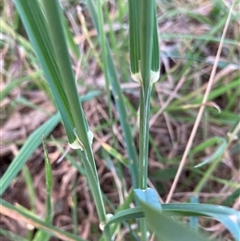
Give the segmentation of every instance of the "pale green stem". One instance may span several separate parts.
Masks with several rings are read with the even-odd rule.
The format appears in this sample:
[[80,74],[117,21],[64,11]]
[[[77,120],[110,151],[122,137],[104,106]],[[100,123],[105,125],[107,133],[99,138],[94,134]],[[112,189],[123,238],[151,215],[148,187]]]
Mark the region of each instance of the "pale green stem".
[[[149,134],[149,119],[150,101],[151,89],[150,87],[146,95],[144,92],[143,88],[141,89],[140,98],[140,134],[139,132],[140,137],[140,141],[139,146],[140,150],[139,159],[139,188],[144,190],[147,188],[148,166],[148,156]],[[141,218],[140,221],[141,239],[142,241],[146,241],[147,239],[147,227],[146,218]]]
[[[141,55],[140,67],[142,80],[140,94],[140,141],[139,170],[139,188],[144,190],[147,188],[148,166],[148,156],[149,134],[149,115],[150,107],[151,85],[150,81],[151,75],[152,54],[153,40],[153,19],[154,9],[155,0],[140,0],[140,57]],[[141,241],[147,241],[147,226],[146,219],[141,219],[140,223],[141,237]]]
[[140,189],[146,189],[147,187],[148,167],[148,161],[149,131],[149,121],[150,101],[151,89],[150,87],[146,95],[144,95],[144,91],[142,87],[140,94],[140,134],[139,132],[140,137],[140,141],[139,146],[140,150],[139,157],[139,178],[139,185],[138,185]]

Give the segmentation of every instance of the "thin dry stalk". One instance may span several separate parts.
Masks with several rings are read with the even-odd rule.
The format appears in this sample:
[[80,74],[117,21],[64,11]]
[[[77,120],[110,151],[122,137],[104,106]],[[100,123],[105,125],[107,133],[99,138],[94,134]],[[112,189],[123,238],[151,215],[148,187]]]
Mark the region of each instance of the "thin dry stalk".
[[235,3],[235,0],[234,0],[231,6],[225,26],[223,32],[219,46],[218,50],[213,67],[211,74],[205,94],[199,111],[193,128],[188,142],[182,158],[179,167],[167,198],[166,203],[169,203],[175,190],[182,171],[186,161],[186,159],[188,155],[190,150],[195,136],[199,125],[202,118],[203,113],[213,84],[215,75],[216,73],[218,63],[222,49],[227,30],[229,25],[232,13],[233,8]]

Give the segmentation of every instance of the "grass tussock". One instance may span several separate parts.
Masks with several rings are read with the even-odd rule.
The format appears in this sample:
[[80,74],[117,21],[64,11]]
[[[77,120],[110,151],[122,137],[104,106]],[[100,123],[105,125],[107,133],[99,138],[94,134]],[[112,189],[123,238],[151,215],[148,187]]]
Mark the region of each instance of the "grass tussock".
[[[159,81],[153,85],[149,101],[150,106],[148,170],[147,185],[155,189],[161,202],[182,203],[189,202],[197,194],[198,198],[195,202],[225,206],[240,210],[239,193],[239,141],[240,61],[239,6],[234,4],[224,38],[223,33],[232,4],[227,1],[178,1],[157,1],[157,21],[161,61]],[[30,135],[51,118],[52,127],[45,127],[50,135],[44,139],[52,172],[52,180],[51,201],[53,206],[52,224],[60,229],[88,240],[100,240],[99,220],[96,209],[86,177],[86,168],[80,160],[84,159],[80,153],[69,148],[67,137],[59,116],[54,116],[57,111],[55,102],[19,15],[12,1],[5,1],[1,6],[1,113],[1,148],[0,177],[2,177]],[[111,82],[111,74],[106,85],[106,60],[102,56],[103,50],[96,27],[85,1],[62,1],[61,5],[64,11],[65,21],[65,33],[78,93],[82,98],[81,102],[89,128],[95,134],[92,147],[107,214],[129,208],[134,199],[131,190],[133,179],[128,166],[130,147],[127,148],[117,101],[118,97],[114,91]],[[129,52],[128,5],[126,1],[104,1],[102,7],[104,24],[102,30],[105,38],[108,42],[118,81],[122,91],[131,133],[138,154],[141,140],[138,128],[139,84],[131,80],[129,65]],[[38,217],[46,218],[46,190],[44,153],[40,138],[39,143],[34,149],[26,149],[27,162],[2,195],[3,200],[15,205],[20,205]],[[3,240],[14,240],[15,235],[22,240],[34,240],[41,226],[27,225],[21,214],[15,219],[0,210],[0,234]],[[211,237],[226,241],[233,240],[231,234],[224,226],[213,220],[199,218],[198,223]],[[136,226],[132,220],[122,225],[116,233],[115,240],[136,240]],[[56,229],[59,238],[44,236],[50,240],[66,240]],[[178,179],[176,177],[180,163],[184,165]],[[199,123],[194,134],[193,129],[199,117]],[[179,218],[184,222],[188,222],[190,218]],[[203,108],[203,114],[199,116],[199,111]],[[207,92],[207,100],[202,103]],[[222,51],[218,55],[219,45]],[[68,236],[69,240],[78,240]],[[176,185],[173,189],[174,178]]]

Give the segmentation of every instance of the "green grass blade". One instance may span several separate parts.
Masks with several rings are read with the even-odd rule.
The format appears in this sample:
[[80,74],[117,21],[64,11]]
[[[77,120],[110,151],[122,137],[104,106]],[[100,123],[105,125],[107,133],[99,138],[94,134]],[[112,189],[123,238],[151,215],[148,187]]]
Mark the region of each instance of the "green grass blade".
[[196,234],[189,229],[171,219],[169,216],[165,216],[161,211],[162,208],[159,202],[158,197],[153,189],[149,188],[145,190],[137,189],[134,190],[139,200],[147,221],[148,221],[150,227],[155,233],[159,240],[176,240],[177,237],[179,241],[180,240],[185,240],[187,236],[190,240],[208,240],[204,237],[197,234]]
[[223,201],[221,205],[228,206],[233,205],[237,198],[239,198],[240,194],[240,187],[237,189]]
[[[129,0],[129,32],[130,66],[132,79],[142,85],[142,81],[146,92],[149,85],[150,85],[157,81],[159,77],[159,69],[160,65],[159,60],[160,59],[159,54],[158,33],[156,13],[156,7],[155,0],[147,1]],[[145,75],[145,79],[143,82],[143,73]]]
[[13,215],[13,217],[18,217],[27,222],[33,225],[37,228],[45,231],[51,234],[56,237],[60,238],[61,240],[78,241],[88,241],[79,237],[56,227],[38,218],[27,210],[26,210],[22,208],[18,208],[2,199],[0,199],[0,210],[1,210],[3,214],[11,212],[11,215]]
[[[116,231],[121,225],[122,222],[126,228],[130,229],[130,231],[135,238],[136,236],[135,240],[139,240],[138,236],[137,235],[131,228],[129,224],[124,221],[128,220],[135,219],[135,217],[138,218],[143,216],[138,216],[136,217],[136,215],[141,214],[143,215],[143,213],[140,209],[140,213],[138,208],[129,209],[130,206],[134,198],[133,194],[133,190],[131,189],[127,197],[125,198],[124,203],[117,208],[116,213],[115,215],[111,217],[111,219],[107,222],[106,226],[109,226],[111,230],[111,232],[113,235]],[[105,240],[103,236],[102,236],[100,240],[100,241],[104,241]],[[113,224],[115,225],[110,225]]]
[[[198,219],[199,221],[198,217],[194,216],[190,216],[189,221],[190,227],[197,232],[198,230]],[[192,203],[199,204],[199,196],[197,195],[192,195],[190,198],[190,202]]]
[[185,226],[179,224],[172,219],[168,217],[169,213],[164,214],[164,212],[160,212],[159,209],[156,209],[149,205],[142,201],[143,205],[144,206],[123,210],[116,214],[111,218],[107,224],[108,225],[115,223],[123,222],[123,221],[131,219],[146,217],[150,225],[149,225],[155,232],[159,238],[159,240],[175,241],[179,236],[181,238],[176,240],[181,240],[186,241],[186,237],[192,238],[188,240],[199,241],[205,241],[209,239],[205,239],[207,238],[196,234],[196,233]]
[[110,225],[114,223],[120,223],[124,221],[133,219],[140,218],[144,217],[144,215],[142,207],[134,207],[136,208],[131,208],[123,210],[120,211],[115,214],[107,223],[107,225]]
[[194,241],[205,241],[209,240],[207,237],[195,232],[186,226],[183,225],[174,220],[169,216],[164,215],[159,209],[154,208],[145,202],[144,201],[140,201],[142,207],[144,211],[146,219],[148,223],[150,228],[154,231],[159,241],[176,241],[174,240],[183,241],[189,240]]
[[174,215],[189,216],[207,216],[215,219],[222,223],[231,233],[236,240],[239,241],[240,239],[239,235],[240,225],[240,212],[231,208],[217,205],[203,204],[163,204],[162,207],[164,212],[168,212],[174,214]]
[[[169,216],[183,216],[202,217],[200,216],[210,217],[217,220],[223,224],[231,233],[236,240],[239,241],[239,235],[238,237],[240,226],[240,212],[231,208],[217,205],[203,204],[193,204],[184,203],[180,204],[161,204],[163,214]],[[145,216],[144,211],[144,207],[135,207],[137,208],[128,209],[120,211],[113,216],[109,221],[107,225],[117,222],[121,222],[130,219],[141,218]],[[145,202],[145,204],[143,204],[148,206],[146,210],[151,209],[154,208],[147,204],[143,199],[141,200]],[[158,221],[156,223],[160,222],[161,215],[156,217]],[[153,211],[150,210],[150,219]],[[154,209],[158,215],[159,214],[157,209]]]
[[64,88],[66,97],[68,101],[70,109],[70,113],[68,117],[73,119],[74,126],[71,131],[75,128],[78,136],[81,140],[81,142],[85,148],[90,148],[90,145],[87,133],[88,128],[84,114],[79,101],[75,80],[71,66],[71,62],[67,46],[64,30],[62,25],[61,10],[60,6],[56,0],[51,1],[47,1],[43,0],[43,4],[48,24],[47,25],[48,32],[50,36],[51,41],[54,51],[54,55],[56,56],[56,60],[61,78],[58,80],[55,79],[56,83]]
[[135,194],[139,200],[143,201],[150,205],[156,209],[160,210],[162,209],[157,194],[155,190],[150,188],[145,189],[147,190],[138,189],[134,189]]
[[42,67],[56,102],[59,110],[61,114],[68,137],[70,143],[74,142],[76,138],[73,132],[74,125],[72,116],[67,98],[62,85],[57,83],[61,78],[53,49],[47,30],[47,25],[46,20],[43,14],[38,1],[31,1],[15,0],[14,2],[18,11],[19,12],[27,32],[35,51],[39,61]]
[[8,240],[13,241],[29,241],[29,240],[22,237],[13,233],[13,232],[8,231],[1,228],[0,229],[0,235],[3,235],[0,237],[6,237]]
[[140,7],[140,32],[139,36],[140,38],[140,65],[142,81],[144,92],[146,94],[150,85],[151,69],[152,56],[153,42],[153,36],[154,30],[153,32],[154,22],[153,24],[154,16],[154,8],[155,0],[141,0],[139,1]]
[[195,168],[201,167],[202,166],[208,163],[210,163],[219,157],[223,154],[227,146],[227,142],[225,138],[217,137],[212,137],[214,138],[210,138],[203,142],[198,145],[192,149],[190,153],[190,157],[193,162],[194,158],[194,154],[195,155],[200,152],[205,150],[205,149],[220,143],[220,145],[216,148],[215,152],[207,158],[202,162],[196,165]]
[[153,79],[150,81],[151,83],[152,84],[158,80],[159,79],[160,63],[160,53],[159,49],[158,28],[157,18],[156,3],[154,3],[153,16],[153,42],[152,51],[151,68],[152,74],[154,75],[154,79]]
[[128,166],[128,162],[124,157],[123,155],[122,155],[115,149],[106,143],[102,142],[101,141],[101,146],[111,155],[117,160],[125,166],[129,167]]
[[139,65],[140,57],[140,38],[139,40],[140,34],[139,29],[140,13],[140,9],[139,0],[130,0],[128,1],[129,9],[129,40],[130,60],[130,67],[133,80],[137,81],[137,76],[136,76],[136,80],[134,76],[140,73]]
[[44,137],[42,137],[42,142],[44,151],[45,165],[45,170],[46,188],[46,208],[47,212],[46,221],[47,222],[51,223],[52,221],[53,212],[51,200],[52,192],[53,179],[52,172],[51,164],[49,159],[47,150],[46,145],[44,141]]
[[227,142],[226,139],[222,138],[219,138],[219,140],[221,143],[217,148],[214,153],[207,158],[202,162],[196,165],[195,168],[198,168],[203,166],[204,165],[211,163],[217,159],[218,158],[222,156],[227,146]]
[[41,143],[41,137],[44,133],[44,136],[48,136],[60,121],[60,114],[56,114],[47,121],[29,136],[29,137],[22,147],[20,151],[16,157],[14,159],[3,176],[0,180],[1,185],[0,192],[0,196],[3,194],[12,181],[22,168],[23,166],[31,156],[36,149]]
[[[51,224],[53,215],[52,202],[51,204],[52,186],[52,170],[45,142],[44,141],[44,136],[42,136],[42,143],[44,152],[45,164],[45,170],[46,188],[46,215],[45,219],[46,223],[47,223]],[[41,240],[47,241],[50,239],[51,235],[48,233],[42,230],[40,230],[35,234],[34,239],[34,241],[43,241]]]
[[23,176],[25,180],[26,185],[28,192],[29,202],[32,210],[35,210],[36,206],[35,207],[36,203],[35,201],[36,197],[36,194],[34,189],[33,180],[33,179],[29,170],[27,166],[23,166],[22,171]]
[[41,240],[47,241],[51,238],[51,234],[50,234],[43,230],[38,230],[34,236],[33,241],[43,241]]

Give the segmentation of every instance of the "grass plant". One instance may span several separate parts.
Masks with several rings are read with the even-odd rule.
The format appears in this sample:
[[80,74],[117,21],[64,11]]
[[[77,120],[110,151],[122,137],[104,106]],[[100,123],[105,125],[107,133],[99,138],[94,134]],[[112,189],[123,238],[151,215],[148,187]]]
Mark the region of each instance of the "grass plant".
[[[237,9],[235,1],[229,5],[224,1],[203,3],[205,8],[192,1],[159,2],[154,0],[102,1],[89,0],[81,2],[38,1],[15,0],[3,3],[1,47],[4,59],[2,100],[4,122],[21,106],[28,110],[34,110],[45,114],[48,118],[22,142],[15,139],[10,148],[19,150],[0,179],[0,214],[4,219],[25,222],[35,228],[36,232],[27,230],[24,235],[5,228],[0,229],[0,234],[10,240],[50,240],[54,236],[61,240],[106,240],[160,240],[197,241],[235,238],[239,241],[240,215],[238,210],[239,182],[239,167],[237,161],[240,128],[237,102],[239,98],[239,44]],[[27,185],[26,192],[30,199],[30,208],[20,205],[18,200],[9,201],[8,192],[22,178]],[[23,94],[32,91],[44,92],[49,98],[48,104],[56,106],[58,113],[53,114]],[[42,154],[44,179],[40,190],[35,180],[41,180],[41,175],[33,170],[39,163],[35,160],[28,161],[38,149]],[[65,196],[68,213],[68,226],[55,221],[57,209],[64,199]],[[210,235],[198,227],[208,227],[209,223],[201,217],[211,218],[223,224],[225,228]],[[17,49],[21,71],[14,75],[13,49]],[[61,137],[50,136],[58,127],[61,120],[63,125]],[[38,204],[44,196],[44,219],[40,218]],[[179,14],[189,25],[189,30],[180,24]],[[215,187],[220,190],[221,198],[211,195]],[[50,145],[59,156],[58,161],[48,150]],[[12,97],[14,89],[20,89],[20,96]],[[8,21],[10,8],[13,13],[12,22]],[[65,175],[59,180],[57,168]],[[176,20],[171,29],[172,19]],[[17,174],[22,171],[23,178]],[[186,225],[186,216],[190,220]],[[46,139],[42,141],[43,134]]]

